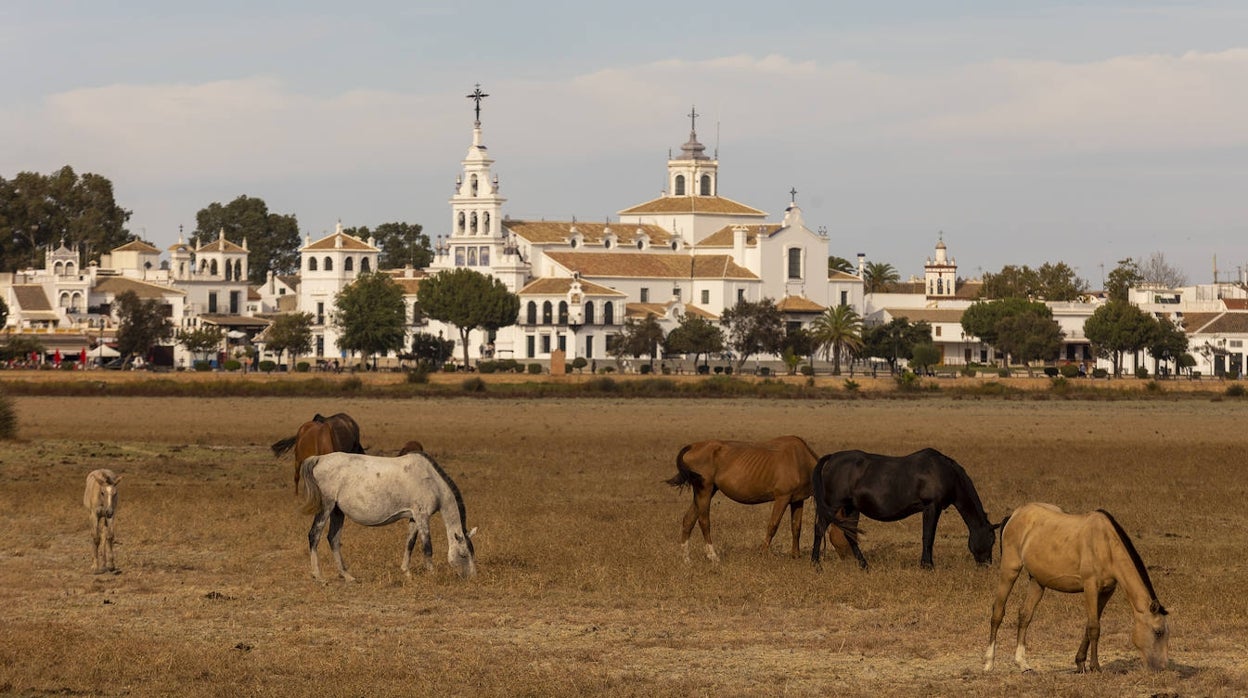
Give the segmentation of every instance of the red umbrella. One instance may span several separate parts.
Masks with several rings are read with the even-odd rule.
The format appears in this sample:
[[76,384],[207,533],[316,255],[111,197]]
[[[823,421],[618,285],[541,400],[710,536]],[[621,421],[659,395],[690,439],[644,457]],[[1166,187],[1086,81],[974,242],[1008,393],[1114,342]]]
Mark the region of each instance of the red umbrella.
[[54,353],[54,364],[58,366],[62,363],[62,356],[61,352],[58,348]]
[[87,361],[87,352],[86,348],[80,349],[79,360],[79,368],[85,368]]

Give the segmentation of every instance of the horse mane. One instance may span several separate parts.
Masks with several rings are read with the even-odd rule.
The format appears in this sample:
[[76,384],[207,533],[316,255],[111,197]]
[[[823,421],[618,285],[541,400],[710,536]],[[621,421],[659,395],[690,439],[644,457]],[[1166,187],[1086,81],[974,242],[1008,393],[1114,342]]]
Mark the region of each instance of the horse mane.
[[[973,482],[963,466],[955,460],[936,449],[928,448],[928,452],[937,457],[955,474],[964,493],[968,495],[984,520],[991,524]],[[1004,526],[1004,520],[1001,525]]]
[[1106,517],[1114,529],[1133,563],[1137,572],[1142,579],[1149,594],[1151,600],[1158,603],[1158,614],[1166,614],[1166,610],[1160,603],[1157,597],[1146,567],[1126,532],[1111,514],[1103,509],[1095,510]]
[[427,453],[411,454],[413,455],[420,455],[426,459],[438,475],[445,483],[453,494],[459,514],[462,533],[470,552],[474,552],[472,542],[466,526],[466,511],[460,490],[455,483],[437,462]]

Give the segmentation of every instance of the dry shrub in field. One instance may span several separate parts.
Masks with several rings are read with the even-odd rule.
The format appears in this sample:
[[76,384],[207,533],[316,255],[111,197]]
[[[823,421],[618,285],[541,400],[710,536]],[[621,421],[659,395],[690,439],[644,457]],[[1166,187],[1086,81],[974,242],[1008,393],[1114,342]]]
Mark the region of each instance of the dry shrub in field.
[[7,394],[0,392],[0,439],[12,439],[16,437],[18,430],[18,420],[13,401]]

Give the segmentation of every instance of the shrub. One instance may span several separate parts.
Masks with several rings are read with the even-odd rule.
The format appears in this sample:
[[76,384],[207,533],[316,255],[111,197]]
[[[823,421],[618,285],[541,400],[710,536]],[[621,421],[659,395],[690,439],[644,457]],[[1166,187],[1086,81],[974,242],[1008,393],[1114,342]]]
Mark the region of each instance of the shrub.
[[812,365],[807,364],[800,367],[800,371],[802,375],[810,377],[814,375],[815,371]]
[[344,392],[357,392],[363,388],[363,382],[360,377],[353,375],[348,377],[341,382],[341,387]]
[[1044,374],[1050,378],[1054,378],[1058,377],[1059,373],[1059,369],[1057,367],[1047,366],[1043,369]]
[[498,364],[494,361],[480,361],[477,366],[478,372],[482,374],[494,374],[498,369]]
[[1051,388],[1055,393],[1062,394],[1068,393],[1070,389],[1070,384],[1066,377],[1062,376],[1056,376],[1051,378]]
[[1141,379],[1145,379],[1149,377],[1149,373],[1146,367],[1141,366],[1136,368],[1134,373],[1137,378]]
[[62,370],[66,370],[73,371],[76,367],[75,362],[71,361],[63,361],[59,367]]
[[1147,392],[1154,393],[1158,393],[1162,392],[1162,386],[1155,380],[1150,380],[1145,386]]
[[295,368],[296,372],[302,373],[306,373],[310,371],[311,367],[310,363],[305,361],[301,361],[296,364]]
[[454,373],[456,370],[456,365],[452,362],[445,362],[442,368],[443,372],[450,373]]
[[193,367],[195,371],[203,372],[210,371],[212,368],[210,361],[206,360],[194,360]]
[[406,382],[410,384],[424,384],[428,383],[428,370],[422,363],[414,369],[407,372]]
[[0,439],[12,439],[16,437],[18,429],[18,423],[17,414],[12,400],[7,394],[0,394]]
[[650,374],[652,371],[652,366],[648,364],[641,364],[639,368],[640,374]]
[[1059,372],[1062,377],[1069,379],[1078,377],[1078,367],[1073,364],[1064,364],[1059,367]]
[[1106,378],[1108,375],[1108,370],[1103,368],[1094,368],[1093,371],[1093,378]]
[[575,357],[571,363],[571,367],[579,372],[581,371],[588,365],[588,361],[583,357]]
[[1229,397],[1241,397],[1245,395],[1245,388],[1243,384],[1239,383],[1235,383],[1226,388],[1225,395]]
[[970,377],[975,377],[977,373],[976,368],[972,365],[968,364],[963,366],[960,371],[963,376]]
[[771,372],[769,367],[760,367],[758,370],[758,374],[762,376],[769,376]]
[[224,362],[223,366],[225,370],[230,371],[238,371],[242,366],[241,362],[235,359],[229,359]]
[[486,384],[484,380],[478,376],[473,376],[466,379],[461,383],[461,389],[465,392],[473,393],[480,392],[484,392],[486,389]]
[[274,371],[276,367],[276,362],[272,360],[261,360],[258,366],[259,370],[263,372],[270,373]]
[[851,379],[846,379],[843,384],[844,389],[848,392],[855,392],[860,389],[860,384],[859,384]]
[[540,375],[542,372],[542,365],[539,363],[529,363],[527,366],[527,370],[530,375]]
[[998,377],[1003,378],[1008,378],[1012,375],[1010,369],[1006,368],[999,368],[998,371]]
[[894,379],[899,390],[908,392],[918,390],[921,386],[921,381],[915,373],[907,370],[900,373]]
[[619,385],[612,378],[604,376],[588,380],[582,385],[582,390],[590,392],[601,392],[608,393],[617,391]]

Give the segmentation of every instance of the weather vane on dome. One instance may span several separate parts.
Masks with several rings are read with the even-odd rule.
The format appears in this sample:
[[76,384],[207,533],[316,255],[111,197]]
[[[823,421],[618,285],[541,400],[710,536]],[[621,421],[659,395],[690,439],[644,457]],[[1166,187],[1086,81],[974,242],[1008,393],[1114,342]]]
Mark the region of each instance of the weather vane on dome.
[[479,126],[480,124],[480,117],[481,101],[490,95],[481,91],[479,82],[477,83],[472,94],[467,95],[467,98],[474,100],[475,104],[475,124]]

